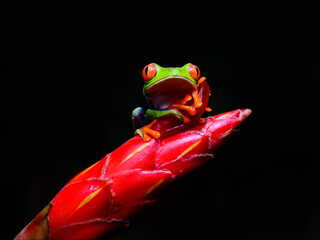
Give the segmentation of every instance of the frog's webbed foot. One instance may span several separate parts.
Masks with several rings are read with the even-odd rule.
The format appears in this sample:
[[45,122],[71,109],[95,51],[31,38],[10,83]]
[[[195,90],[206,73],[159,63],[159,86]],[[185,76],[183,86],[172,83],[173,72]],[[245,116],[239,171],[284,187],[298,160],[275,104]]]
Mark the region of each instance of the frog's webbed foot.
[[185,104],[191,100],[192,100],[192,96],[188,94],[187,94],[184,99],[182,99],[179,101],[171,105],[169,108],[176,111],[178,114],[179,112],[180,119],[186,124],[190,122],[190,118],[182,114],[179,110],[184,110],[188,112],[190,116],[194,116],[196,113],[196,108],[192,106],[187,105]]
[[199,97],[198,92],[198,88],[200,84],[206,80],[206,78],[205,77],[201,77],[198,81],[197,86],[196,85],[197,89],[192,92],[192,96],[194,101],[194,103],[193,103],[195,108],[200,108],[202,106],[202,102]]
[[156,123],[157,119],[161,118],[165,116],[172,115],[182,120],[184,116],[179,112],[173,109],[161,109],[163,110],[149,109],[147,110],[145,116],[143,113],[142,109],[138,108],[134,110],[133,117],[134,126],[137,126],[136,122],[140,122],[139,119],[143,119],[146,121],[150,121],[151,123],[147,125],[145,124],[137,128],[135,128],[135,134],[136,134],[140,135],[143,140],[146,141],[150,141],[151,137],[158,139],[161,135],[158,131],[151,129],[154,124]]
[[[179,110],[183,110],[187,111],[190,116],[194,116],[197,112],[197,110],[196,109],[201,107],[202,106],[202,102],[200,99],[198,91],[198,87],[201,83],[205,81],[206,79],[205,77],[201,77],[198,81],[197,88],[190,94],[192,95],[187,94],[184,99],[181,100],[171,105],[169,108],[174,110],[178,113],[179,113],[180,118],[184,123],[188,123],[190,122],[190,118],[189,117],[182,114]],[[186,106],[187,102],[191,101],[193,98],[193,106],[187,105]],[[206,107],[205,110],[206,111],[212,111],[211,108]]]
[[136,134],[140,135],[143,140],[146,141],[146,142],[151,140],[151,136],[156,139],[160,137],[160,133],[158,131],[151,129],[152,125],[158,120],[155,119],[149,124],[135,131],[135,136]]
[[[206,77],[202,77],[198,80],[197,89],[199,85],[206,80]],[[206,107],[205,110],[206,112],[210,112],[213,110],[209,107]],[[197,95],[198,97],[198,93],[197,91]],[[201,102],[201,104],[200,107],[202,104]],[[198,98],[199,100],[199,97]]]

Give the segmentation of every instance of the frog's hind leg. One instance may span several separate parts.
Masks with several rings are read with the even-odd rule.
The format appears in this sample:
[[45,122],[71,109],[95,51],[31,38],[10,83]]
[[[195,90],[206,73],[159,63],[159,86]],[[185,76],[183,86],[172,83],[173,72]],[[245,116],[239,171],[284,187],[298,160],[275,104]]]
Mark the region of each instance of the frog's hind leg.
[[145,117],[143,109],[140,107],[138,107],[134,109],[132,113],[132,123],[134,130],[140,129],[141,128],[147,125],[147,121]]

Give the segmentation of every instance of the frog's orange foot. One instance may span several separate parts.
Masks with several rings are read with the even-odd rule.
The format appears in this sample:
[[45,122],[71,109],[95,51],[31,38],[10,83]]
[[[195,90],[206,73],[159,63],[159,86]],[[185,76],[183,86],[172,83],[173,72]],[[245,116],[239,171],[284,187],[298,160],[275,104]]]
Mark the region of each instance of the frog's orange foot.
[[151,137],[158,139],[161,135],[158,131],[151,129],[152,125],[157,121],[155,119],[154,121],[147,125],[141,128],[136,130],[135,133],[136,134],[140,135],[143,140],[147,142],[151,140]]
[[189,115],[193,116],[195,115],[197,111],[196,111],[195,107],[187,105],[179,104],[172,104],[171,107],[172,108],[176,110],[177,109],[186,110],[189,114]]
[[206,77],[202,77],[198,80],[197,87],[197,89],[199,85],[206,80]]
[[174,110],[178,113],[179,119],[181,119],[186,124],[190,122],[190,118],[182,114],[179,110],[183,110],[187,111],[190,116],[194,116],[197,112],[196,108],[192,106],[186,105],[187,102],[191,100],[192,100],[192,96],[188,94],[184,98],[177,102],[173,104],[168,108]]
[[199,85],[205,81],[206,79],[205,77],[201,77],[198,81],[197,86],[196,85],[197,89],[192,92],[192,97],[194,101],[194,104],[193,104],[195,108],[200,108],[202,106],[202,102],[199,97],[198,90]]
[[202,102],[199,97],[198,92],[198,90],[194,90],[192,93],[192,95],[194,102],[194,107],[196,108],[200,108],[202,106]]

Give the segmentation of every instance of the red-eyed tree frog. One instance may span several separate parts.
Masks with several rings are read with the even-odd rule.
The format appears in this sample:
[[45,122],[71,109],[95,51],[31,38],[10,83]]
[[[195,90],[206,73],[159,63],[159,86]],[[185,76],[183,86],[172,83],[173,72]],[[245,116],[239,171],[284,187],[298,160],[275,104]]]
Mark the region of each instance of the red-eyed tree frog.
[[[143,109],[140,106],[133,110],[132,117],[133,126],[135,130],[135,134],[139,134],[143,139],[150,138],[149,135],[159,139],[160,135],[157,131],[150,129],[155,120],[165,116],[171,115],[176,117],[185,123],[188,123],[189,119],[188,117],[183,115],[178,109],[182,109],[187,111],[192,117],[196,112],[196,108],[201,107],[202,103],[199,99],[197,93],[197,85],[206,79],[204,77],[200,78],[200,71],[198,67],[190,63],[188,63],[181,67],[172,67],[164,68],[155,63],[151,63],[143,68],[142,75],[144,80],[143,93],[149,103],[150,107],[144,115]],[[193,106],[185,105],[190,99],[194,99]]]

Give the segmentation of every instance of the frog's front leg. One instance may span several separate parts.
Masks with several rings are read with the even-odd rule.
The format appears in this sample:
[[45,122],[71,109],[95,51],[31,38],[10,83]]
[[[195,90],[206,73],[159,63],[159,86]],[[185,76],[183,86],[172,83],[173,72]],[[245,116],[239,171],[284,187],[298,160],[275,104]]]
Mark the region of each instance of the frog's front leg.
[[145,117],[148,121],[152,121],[156,119],[158,119],[162,117],[170,115],[174,115],[176,117],[180,119],[182,119],[182,115],[177,111],[173,109],[166,109],[160,110],[152,109],[148,109],[146,112]]
[[[139,107],[132,112],[132,120],[133,126],[135,130],[135,134],[142,136],[140,137],[144,139],[144,141],[148,141],[152,138],[150,136],[155,137],[153,138],[157,138],[161,137],[159,132],[152,129],[151,128],[156,121],[160,118],[169,115],[173,115],[181,119],[181,117],[180,113],[175,110],[171,109],[160,110],[150,109],[147,110],[145,115],[144,116],[143,109]],[[147,126],[147,122],[152,122],[150,123]]]
[[152,125],[157,121],[155,120],[154,120],[149,124],[147,124],[147,120],[141,107],[137,107],[137,108],[133,110],[132,115],[132,122],[135,133],[133,134],[137,134],[141,136],[144,140],[144,141],[148,141],[152,138],[148,135],[150,135],[155,138],[159,138],[160,137],[160,133],[157,131],[151,129]]

